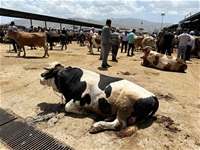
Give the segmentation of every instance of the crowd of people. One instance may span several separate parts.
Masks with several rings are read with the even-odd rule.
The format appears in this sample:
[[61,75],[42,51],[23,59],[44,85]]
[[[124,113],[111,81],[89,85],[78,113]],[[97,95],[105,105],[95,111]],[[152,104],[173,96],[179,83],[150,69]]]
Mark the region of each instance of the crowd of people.
[[[116,30],[113,30],[111,26],[112,21],[110,19],[106,20],[106,25],[104,26],[99,34],[101,35],[101,51],[102,67],[105,68],[111,67],[112,66],[107,63],[108,56],[110,51],[112,52],[112,61],[117,62],[118,62],[117,57],[118,50],[121,43],[121,53],[126,52],[128,57],[129,56],[134,56],[134,50],[135,48],[134,43],[136,36],[136,30],[134,29],[129,33],[126,31],[121,33],[119,28],[117,26]],[[171,54],[173,51],[174,46],[176,42],[178,43],[178,47],[177,58],[180,58],[186,61],[186,60],[190,60],[190,56],[191,50],[193,50],[195,46],[195,42],[194,33],[192,30],[188,35],[188,31],[185,27],[183,30],[183,33],[179,35],[172,33],[171,29],[166,29],[168,28],[164,27],[161,32],[158,33],[153,35],[156,36],[157,44],[157,52],[171,56]],[[69,33],[68,34],[72,33],[72,30],[69,30],[64,28],[61,30],[50,29],[48,30],[44,28],[39,27],[41,26],[35,27],[31,26],[28,30],[28,32],[43,32],[46,30],[52,32],[65,34]],[[16,42],[12,38],[11,40],[15,53],[19,48],[19,47]],[[13,20],[8,28],[18,31],[18,29],[14,24]],[[84,30],[80,30],[78,34],[78,39],[77,43],[81,42],[80,41],[80,35],[82,35]],[[96,32],[93,26],[88,34],[92,35]],[[31,49],[36,49],[36,47],[31,47]],[[72,40],[70,40],[69,42],[70,44]]]
[[190,59],[191,51],[195,48],[195,44],[194,31],[190,31],[188,35],[188,29],[184,28],[183,31],[183,33],[179,35],[177,35],[174,33],[172,33],[170,27],[168,30],[165,26],[161,32],[160,31],[157,37],[157,52],[171,56],[171,54],[173,51],[173,49],[176,41],[178,47],[177,58],[180,58],[186,61],[190,61]]

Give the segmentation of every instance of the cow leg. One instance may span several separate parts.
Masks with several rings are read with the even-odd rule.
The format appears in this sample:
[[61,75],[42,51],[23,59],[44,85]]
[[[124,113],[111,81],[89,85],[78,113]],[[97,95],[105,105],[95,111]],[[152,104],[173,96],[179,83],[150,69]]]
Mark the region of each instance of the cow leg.
[[18,49],[18,55],[16,56],[20,57],[21,47]]
[[91,41],[90,48],[90,54],[94,54],[93,51],[93,43]]
[[88,114],[84,109],[84,108],[80,106],[80,102],[79,101],[73,102],[73,100],[69,101],[65,106],[65,111],[67,112],[79,114],[84,115],[88,115]]
[[[26,55],[25,47],[23,45],[23,50],[24,54],[23,57],[27,56]],[[20,49],[20,51],[21,51],[21,50]]]
[[116,118],[114,121],[110,122],[101,121],[94,123],[92,127],[89,131],[91,133],[96,133],[100,131],[106,130],[110,129],[108,130],[119,130],[125,128],[127,126],[126,122],[120,119]]
[[50,43],[50,50],[54,50],[53,49],[52,46],[53,48],[53,43]]
[[64,44],[62,44],[61,50],[63,50]]
[[65,43],[65,50],[67,50],[67,43]]
[[127,103],[127,105],[119,105],[118,107],[116,119],[114,121],[110,122],[101,121],[94,123],[92,127],[89,131],[90,133],[94,133],[105,130],[120,130],[126,127],[127,127],[127,121],[126,123],[127,118],[131,117],[131,113],[133,112],[133,107],[130,102],[129,104],[128,102],[130,98],[131,97],[124,97],[124,96],[119,99],[122,99],[123,98],[125,103],[126,101]]
[[47,46],[42,47],[44,48],[44,54],[43,58],[46,57],[46,54],[49,58],[48,50],[48,46]]

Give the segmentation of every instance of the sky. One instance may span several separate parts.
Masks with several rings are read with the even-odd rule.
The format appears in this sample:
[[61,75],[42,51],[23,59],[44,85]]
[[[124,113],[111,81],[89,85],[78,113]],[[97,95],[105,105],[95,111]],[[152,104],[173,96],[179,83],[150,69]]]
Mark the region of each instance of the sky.
[[[192,15],[200,11],[200,0],[152,0],[137,0],[139,1],[131,0],[47,0],[49,1],[43,0],[1,0],[0,5],[1,8],[11,9],[26,12],[62,18],[66,19],[75,17],[82,18],[98,20],[104,20],[112,18],[134,18],[146,20],[154,22],[158,22],[160,23],[163,18],[163,23],[169,23],[176,24],[187,16]],[[0,24],[9,23],[15,19],[19,19],[20,18],[15,18],[0,16]],[[162,12],[166,15],[161,16]]]

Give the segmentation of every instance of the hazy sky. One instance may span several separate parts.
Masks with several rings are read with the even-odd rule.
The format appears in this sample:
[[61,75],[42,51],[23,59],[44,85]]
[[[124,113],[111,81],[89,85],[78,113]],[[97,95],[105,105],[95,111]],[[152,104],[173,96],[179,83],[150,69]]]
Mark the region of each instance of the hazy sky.
[[[183,20],[185,16],[189,14],[189,13],[194,14],[200,11],[200,0],[186,0],[188,1],[182,0],[144,0],[137,1],[131,0],[47,0],[49,1],[43,0],[1,0],[0,5],[3,8],[16,10],[38,14],[40,14],[62,18],[71,18],[76,17],[93,19],[98,20],[106,19],[111,18],[137,18],[160,23],[162,18],[160,13],[165,13],[163,20],[164,23],[177,23],[182,20]],[[19,18],[13,18],[1,16],[0,23],[7,23],[13,20]]]

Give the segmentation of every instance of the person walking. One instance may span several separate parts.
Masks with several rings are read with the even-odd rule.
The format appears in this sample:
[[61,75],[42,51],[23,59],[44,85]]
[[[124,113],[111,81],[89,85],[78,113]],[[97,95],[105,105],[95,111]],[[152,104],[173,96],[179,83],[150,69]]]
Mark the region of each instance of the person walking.
[[[129,46],[128,50],[127,55],[128,56],[133,56],[134,55],[134,51],[133,53],[135,47],[134,47],[135,33],[136,30],[134,29],[133,28],[132,33],[131,31],[128,35],[128,42]],[[131,55],[130,54],[130,48],[131,50]]]
[[120,30],[117,26],[116,30],[112,35],[112,61],[117,62],[119,61],[115,58],[117,58],[118,49],[120,44],[121,39],[120,32],[119,34]]
[[178,46],[178,51],[177,58],[181,58],[181,59],[185,60],[186,56],[187,42],[192,41],[190,40],[190,36],[191,35],[187,34],[187,30],[185,27],[183,30],[183,33],[178,36],[179,45]]
[[104,50],[102,52],[103,59],[102,60],[102,67],[105,68],[111,67],[107,62],[108,57],[110,49],[111,39],[112,34],[111,33],[111,25],[112,21],[109,19],[107,19],[106,22],[106,24],[102,29],[101,39],[102,43],[102,49],[100,50]]
[[185,59],[186,61],[190,61],[191,49],[192,51],[195,47],[195,44],[194,31],[190,31],[189,35],[190,33],[190,37],[191,41],[187,42],[186,56]]
[[[11,42],[13,46],[14,51],[15,51],[16,53],[19,48],[18,44],[16,43],[14,39],[11,39]],[[15,25],[15,23],[16,22],[12,21],[9,27],[8,28],[8,29],[12,29],[13,30],[18,31],[18,29]]]
[[164,41],[161,42],[163,43],[160,42],[164,35],[165,35],[166,31],[167,28],[165,26],[162,31],[158,33],[157,40],[157,52],[160,53],[162,52],[163,44]]
[[[29,29],[29,32],[33,32],[34,30],[33,29],[33,25],[31,25]],[[32,49],[37,49],[35,46],[33,47],[30,48]]]
[[162,52],[162,54],[166,54],[166,49],[167,51],[167,55],[171,56],[171,49],[173,44],[175,40],[174,35],[175,34],[171,33],[171,29],[168,29],[167,32],[160,41],[159,45],[161,45],[163,42],[163,46],[161,54]]
[[122,43],[121,50],[121,54],[123,52],[123,48],[125,45],[125,54],[127,52],[128,38],[128,34],[126,30],[124,33],[122,33],[121,39]]

